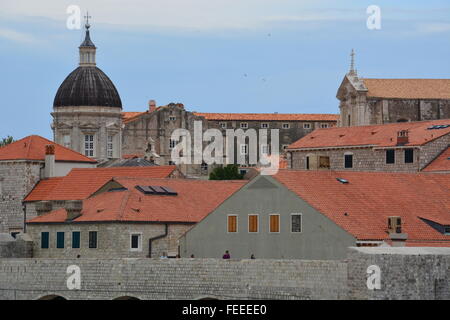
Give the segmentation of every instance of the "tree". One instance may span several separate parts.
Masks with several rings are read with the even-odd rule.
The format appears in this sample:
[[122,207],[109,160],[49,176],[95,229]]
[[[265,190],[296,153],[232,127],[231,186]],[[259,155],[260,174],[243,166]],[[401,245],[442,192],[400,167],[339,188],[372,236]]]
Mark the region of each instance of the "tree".
[[212,180],[238,180],[243,179],[244,175],[240,173],[239,174],[238,166],[233,164],[228,164],[230,165],[215,168],[210,174],[209,179]]
[[14,140],[12,136],[7,136],[7,137],[2,139],[0,142],[0,147],[6,146],[7,145],[13,142],[14,142]]

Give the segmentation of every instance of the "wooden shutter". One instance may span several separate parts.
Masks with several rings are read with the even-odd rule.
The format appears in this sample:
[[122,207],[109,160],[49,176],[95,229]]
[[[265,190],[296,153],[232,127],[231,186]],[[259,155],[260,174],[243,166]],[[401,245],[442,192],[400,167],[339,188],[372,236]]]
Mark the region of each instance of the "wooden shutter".
[[249,227],[248,231],[251,232],[258,232],[258,215],[249,215]]
[[237,216],[228,216],[228,232],[237,232]]
[[279,223],[279,215],[270,215],[270,232],[280,232]]

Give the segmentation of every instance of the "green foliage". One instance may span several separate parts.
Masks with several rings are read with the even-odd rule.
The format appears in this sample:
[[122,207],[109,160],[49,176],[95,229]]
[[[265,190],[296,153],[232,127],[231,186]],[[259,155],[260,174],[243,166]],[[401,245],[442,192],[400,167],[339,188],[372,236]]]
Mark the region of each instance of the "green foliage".
[[213,170],[210,174],[209,179],[212,180],[238,180],[243,179],[244,175],[239,173],[239,169],[237,165],[230,164],[224,167],[218,167]]
[[13,137],[9,136],[5,138],[4,137],[1,141],[0,139],[0,147],[6,146],[7,145],[13,142],[14,142],[14,141]]

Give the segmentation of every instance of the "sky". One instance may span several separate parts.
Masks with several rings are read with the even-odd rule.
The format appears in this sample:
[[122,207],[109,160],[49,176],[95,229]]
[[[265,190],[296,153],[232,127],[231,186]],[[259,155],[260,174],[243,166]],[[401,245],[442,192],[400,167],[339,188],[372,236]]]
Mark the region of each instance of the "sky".
[[[91,0],[87,1],[65,0],[0,0],[0,138],[10,135],[17,139],[34,133],[52,139],[51,115],[54,97],[59,86],[65,78],[78,64],[78,47],[84,37],[83,29],[69,29],[66,22],[74,15],[66,10],[71,6],[79,6],[83,17],[88,10],[91,17],[91,38],[97,47],[97,64],[113,81],[121,97],[124,111],[145,111],[149,100],[154,98],[159,106],[174,102],[184,103],[186,110],[199,112],[294,113],[338,113],[337,89],[349,68],[351,48],[356,50],[356,67],[360,76],[371,78],[449,78],[450,66],[450,2],[440,0],[389,0],[188,0]],[[373,14],[366,9],[374,4],[380,9],[381,29],[372,30],[367,27],[367,20]]]

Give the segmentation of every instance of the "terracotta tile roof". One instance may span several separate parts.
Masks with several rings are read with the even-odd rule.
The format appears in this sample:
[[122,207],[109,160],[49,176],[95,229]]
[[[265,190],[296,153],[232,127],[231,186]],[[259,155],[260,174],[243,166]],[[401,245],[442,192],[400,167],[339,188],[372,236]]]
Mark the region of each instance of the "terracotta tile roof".
[[434,160],[421,171],[425,172],[450,172],[450,147],[446,149]]
[[176,166],[153,166],[149,167],[121,167],[99,168],[73,168],[65,177],[61,177],[60,181],[49,191],[49,180],[44,180],[40,181],[24,200],[25,202],[47,200],[80,200],[85,199],[114,177],[128,177],[165,178],[170,176],[176,168]]
[[450,79],[362,79],[368,91],[367,96],[371,97],[386,98],[413,99],[450,99]]
[[122,117],[124,123],[128,122],[137,117],[145,113],[148,113],[145,111],[143,112],[123,112],[121,113]]
[[[365,172],[304,171],[288,170],[280,170],[278,175],[272,176],[316,209],[359,240],[381,240],[390,239],[387,230],[387,220],[389,216],[400,216],[402,220],[402,232],[408,233],[408,240],[432,241],[437,240],[450,242],[450,236],[444,235],[432,228],[418,217],[431,214],[438,219],[448,221],[450,214],[450,174],[420,174]],[[344,184],[336,180],[338,178],[346,179],[348,183]]]
[[122,155],[122,158],[125,159],[129,159],[140,158],[144,157],[144,154],[126,154]]
[[450,133],[450,127],[442,129],[427,130],[434,125],[450,125],[450,119],[443,119],[441,120],[415,122],[407,122],[378,125],[347,127],[338,127],[323,129],[318,129],[314,131],[290,145],[288,149],[310,148],[333,147],[356,146],[373,146],[384,147],[395,146],[397,143],[397,132],[403,130],[409,130],[409,142],[404,146],[418,146],[423,145],[442,136]]
[[45,160],[45,145],[55,145],[55,161],[81,162],[97,163],[96,161],[81,154],[42,137],[35,135],[31,135],[0,148],[0,160]]
[[270,113],[201,113],[195,112],[194,114],[197,116],[201,116],[209,120],[217,120],[228,121],[232,120],[245,121],[336,121],[339,119],[339,115],[333,114],[292,114]]
[[[117,178],[113,179],[128,190],[104,192],[83,201],[82,215],[73,221],[78,222],[121,221],[160,222],[187,222],[194,223],[201,220],[246,183],[245,181],[216,181],[181,179],[157,179],[135,178]],[[136,189],[136,185],[152,185],[168,187],[179,193],[175,196],[159,195],[146,195]],[[27,221],[33,223],[64,222],[67,216],[65,209],[59,209]]]

